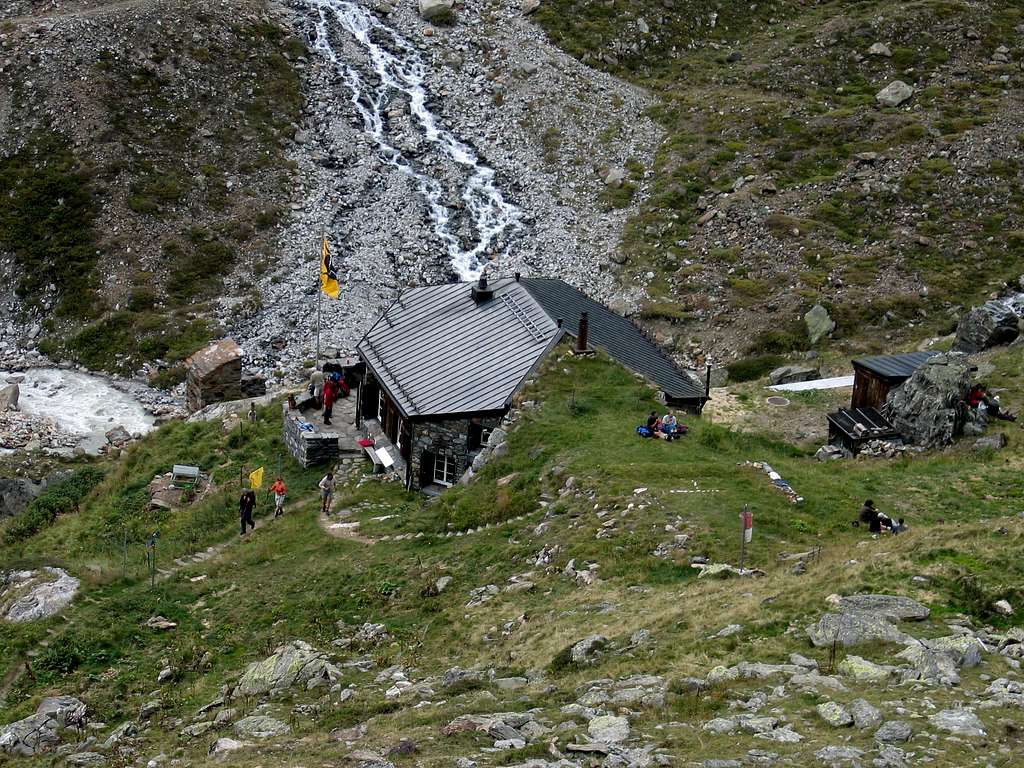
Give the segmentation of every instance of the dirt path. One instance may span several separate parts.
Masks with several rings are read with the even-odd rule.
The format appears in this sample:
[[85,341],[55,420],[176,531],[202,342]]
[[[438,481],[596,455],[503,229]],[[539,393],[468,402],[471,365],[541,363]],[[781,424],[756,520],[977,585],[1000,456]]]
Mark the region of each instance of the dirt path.
[[376,544],[380,540],[362,535],[359,531],[360,521],[350,520],[352,510],[345,508],[329,514],[320,513],[319,522],[324,531],[331,537],[366,544]]

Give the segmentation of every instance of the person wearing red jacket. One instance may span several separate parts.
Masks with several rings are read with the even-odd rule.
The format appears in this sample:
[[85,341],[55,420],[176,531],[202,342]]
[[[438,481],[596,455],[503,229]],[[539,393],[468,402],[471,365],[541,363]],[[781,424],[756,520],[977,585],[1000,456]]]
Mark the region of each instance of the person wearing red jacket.
[[336,382],[331,378],[324,383],[323,398],[324,407],[323,414],[323,421],[324,425],[331,425],[331,421],[333,406],[338,394],[338,387]]

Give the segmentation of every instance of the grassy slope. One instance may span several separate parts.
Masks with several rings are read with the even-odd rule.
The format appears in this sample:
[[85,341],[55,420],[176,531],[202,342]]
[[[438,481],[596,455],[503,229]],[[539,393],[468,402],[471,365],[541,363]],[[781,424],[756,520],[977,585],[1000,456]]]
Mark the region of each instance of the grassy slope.
[[[458,713],[541,707],[556,722],[575,685],[587,679],[641,672],[700,677],[716,663],[781,660],[793,649],[828,661],[795,631],[822,611],[825,594],[891,589],[926,600],[940,617],[962,610],[985,622],[1008,623],[991,614],[990,601],[1003,596],[1021,605],[1021,522],[1001,519],[1020,505],[1020,448],[993,457],[963,448],[910,461],[821,464],[789,447],[699,422],[682,442],[640,441],[631,428],[653,404],[650,390],[607,361],[554,359],[526,396],[541,405],[524,410],[507,457],[489,466],[474,485],[455,489],[433,506],[379,482],[350,485],[340,496],[370,537],[424,531],[424,538],[367,545],[330,538],[318,526],[311,491],[319,473],[284,462],[295,503],[284,518],[264,526],[245,543],[236,543],[233,483],[241,463],[274,465],[280,448],[274,409],[249,436],[223,435],[218,424],[166,426],[132,449],[81,509],[15,549],[0,550],[2,562],[63,564],[84,578],[85,592],[62,618],[24,627],[0,626],[0,670],[51,632],[32,669],[12,690],[0,722],[26,714],[45,692],[79,693],[101,720],[114,725],[131,716],[157,691],[156,674],[168,662],[177,672],[175,682],[158,691],[167,706],[146,738],[145,755],[175,748],[175,717],[188,718],[249,663],[286,639],[299,638],[329,649],[336,622],[384,621],[396,640],[370,652],[378,667],[405,664],[417,680],[455,666],[488,665],[507,675],[545,668],[560,650],[584,635],[602,631],[622,646],[639,627],[652,631],[653,645],[610,658],[594,670],[551,672],[555,689],[439,695],[435,707],[415,708],[385,699],[372,674],[346,673],[358,693],[347,704],[327,706],[313,718],[290,714],[289,705],[310,699],[302,693],[274,705],[301,738],[298,743],[241,756],[228,764],[340,757],[348,749],[326,737],[329,729],[370,721],[366,746],[387,748],[406,735],[419,743],[418,764],[438,767],[491,742],[467,735],[442,740],[436,729]],[[664,721],[701,722],[756,685],[738,682],[701,696],[673,693],[666,710],[638,714],[633,726],[688,757],[732,755],[736,741],[680,727],[650,731]],[[174,460],[212,467],[223,491],[188,511],[151,521],[131,505],[139,488]],[[161,565],[194,547],[225,540],[228,548],[208,563],[187,566],[150,590],[136,545],[126,580],[113,541],[125,521],[136,536],[161,526]],[[735,563],[738,546],[737,512],[749,503],[757,516],[751,563],[769,572],[768,578],[741,582],[697,582],[687,560],[694,553]],[[898,539],[869,543],[848,524],[865,495],[909,519],[913,532]],[[778,751],[806,755],[832,738],[813,715],[814,697],[795,696],[781,704],[810,741]],[[479,608],[466,609],[469,590],[533,570],[534,591],[502,594]],[[770,461],[808,500],[794,507],[755,470],[737,466],[747,459]],[[775,556],[821,545],[824,553],[806,576],[794,576]],[[559,572],[569,558],[599,564],[599,583],[584,589]],[[530,507],[529,519],[462,537],[437,537],[437,532],[498,521]],[[693,535],[689,548],[666,559],[651,556],[658,544],[674,539],[666,524]],[[1003,383],[1021,381],[1019,352],[998,361]],[[180,623],[170,635],[140,625],[157,613]],[[1001,660],[965,674],[964,688],[981,686],[977,674],[1000,674]],[[536,500],[551,499],[548,531],[537,535]],[[735,637],[707,642],[704,636],[734,621],[745,626]],[[559,547],[550,570],[532,564],[542,545]],[[183,743],[189,760],[200,760],[210,738]],[[428,587],[443,573],[454,577],[447,591],[431,598]],[[946,744],[936,765],[957,765],[960,749]],[[894,695],[881,689],[855,692],[879,704]],[[504,763],[540,751],[530,747],[495,758]],[[956,699],[957,691],[927,691],[939,703]],[[697,484],[715,494],[671,494]],[[576,492],[558,495],[567,477],[576,477]],[[609,538],[596,538],[605,521],[617,520]],[[370,520],[385,513],[401,515],[385,522]],[[928,583],[913,585],[909,577],[924,574]],[[916,630],[943,634],[938,624]],[[517,475],[500,489],[495,479]],[[884,660],[888,649],[867,654]]]
[[[622,246],[630,279],[655,271],[645,318],[666,321],[681,338],[719,337],[743,351],[786,351],[807,346],[802,329],[789,321],[818,300],[831,308],[840,325],[837,335],[877,348],[882,339],[911,342],[925,333],[949,333],[952,313],[1018,274],[1024,239],[1024,173],[1020,164],[1019,69],[990,65],[991,54],[1004,43],[1020,61],[1020,4],[998,1],[980,6],[947,0],[830,2],[708,3],[697,0],[673,4],[550,0],[534,16],[554,42],[585,61],[649,88],[661,101],[654,111],[667,133],[651,173],[651,194],[627,227]],[[723,219],[702,229],[698,200],[729,191],[741,176],[773,177],[779,194],[760,198],[748,190],[732,196]],[[909,108],[878,109],[873,94],[897,78],[918,88]],[[871,192],[861,191],[854,155],[874,151],[897,160],[871,179]],[[991,147],[957,174],[950,162],[990,143]],[[887,42],[892,57],[866,56],[870,45]],[[762,332],[754,318],[773,312],[772,330]],[[641,33],[640,20],[652,31]]]

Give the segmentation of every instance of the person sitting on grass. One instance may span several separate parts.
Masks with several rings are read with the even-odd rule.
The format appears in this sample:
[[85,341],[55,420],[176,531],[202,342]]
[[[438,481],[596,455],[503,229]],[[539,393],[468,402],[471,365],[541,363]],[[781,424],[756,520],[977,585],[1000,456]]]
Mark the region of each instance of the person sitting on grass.
[[904,518],[899,518],[896,524],[892,526],[892,533],[896,534],[907,531],[908,527],[905,523]]

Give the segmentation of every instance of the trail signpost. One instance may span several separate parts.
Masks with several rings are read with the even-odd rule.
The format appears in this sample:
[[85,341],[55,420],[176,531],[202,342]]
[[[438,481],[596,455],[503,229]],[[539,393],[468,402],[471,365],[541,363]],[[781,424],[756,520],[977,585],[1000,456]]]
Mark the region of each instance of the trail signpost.
[[753,514],[745,504],[740,516],[742,524],[741,529],[741,539],[740,568],[744,568],[748,544],[752,542],[753,520]]

